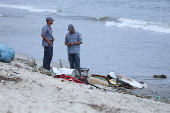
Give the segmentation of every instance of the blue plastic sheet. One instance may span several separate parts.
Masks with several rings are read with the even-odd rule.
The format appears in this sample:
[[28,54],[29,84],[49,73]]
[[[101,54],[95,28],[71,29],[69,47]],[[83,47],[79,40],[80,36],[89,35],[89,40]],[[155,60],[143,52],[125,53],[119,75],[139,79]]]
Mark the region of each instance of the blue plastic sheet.
[[3,62],[10,63],[15,57],[15,52],[13,48],[9,46],[0,44],[0,61]]

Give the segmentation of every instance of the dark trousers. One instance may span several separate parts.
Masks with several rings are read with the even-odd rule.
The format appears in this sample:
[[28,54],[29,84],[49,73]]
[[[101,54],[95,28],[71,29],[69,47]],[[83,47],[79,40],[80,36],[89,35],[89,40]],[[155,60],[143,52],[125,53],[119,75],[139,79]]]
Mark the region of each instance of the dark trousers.
[[53,46],[45,46],[44,49],[44,54],[43,63],[43,67],[48,70],[50,70],[50,65],[53,55]]
[[68,54],[68,59],[70,64],[70,68],[73,69],[77,69],[80,75],[81,75],[80,62],[80,54],[78,53],[76,54]]

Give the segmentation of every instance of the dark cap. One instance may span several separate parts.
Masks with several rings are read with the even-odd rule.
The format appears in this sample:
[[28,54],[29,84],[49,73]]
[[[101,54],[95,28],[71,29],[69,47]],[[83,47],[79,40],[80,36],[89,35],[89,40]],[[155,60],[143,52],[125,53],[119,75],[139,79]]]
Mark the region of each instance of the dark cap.
[[75,27],[71,24],[69,24],[68,27],[68,31],[70,31]]
[[50,20],[54,21],[55,20],[50,17],[48,17],[47,16],[46,21]]

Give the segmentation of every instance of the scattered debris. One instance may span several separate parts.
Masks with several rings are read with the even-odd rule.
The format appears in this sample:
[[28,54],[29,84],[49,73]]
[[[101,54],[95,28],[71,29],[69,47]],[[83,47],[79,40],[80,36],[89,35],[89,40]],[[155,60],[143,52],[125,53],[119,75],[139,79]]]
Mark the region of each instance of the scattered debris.
[[17,77],[11,74],[10,76],[0,76],[0,81],[3,81],[1,80],[5,81],[9,81],[20,82],[22,79],[19,77]]
[[167,78],[167,76],[163,74],[161,75],[153,75],[154,78]]
[[116,79],[117,78],[114,72],[115,71],[111,72],[106,76],[110,79],[113,79],[111,78]]
[[[78,70],[74,69],[64,68],[52,67],[53,72],[57,75],[63,75],[61,74],[69,75],[73,77],[77,77],[80,76]],[[87,68],[81,68],[82,76],[87,76],[88,74],[89,69]]]
[[14,61],[13,61],[16,67],[21,68],[23,67],[21,66]]
[[88,76],[89,69],[87,68],[81,68],[81,72],[82,76]]
[[145,83],[141,83],[127,77],[123,75],[119,75],[118,78],[119,81],[122,81],[129,84],[135,88],[147,88],[147,84]]
[[[117,76],[113,73],[115,72],[111,72],[106,76],[108,77],[101,75],[92,74],[92,77],[99,79],[103,81],[108,82],[109,85],[107,86],[111,87],[115,87],[115,86],[119,87],[123,87],[127,89],[132,89],[143,88],[147,88],[147,84],[146,83],[141,81],[139,82],[129,78],[123,75],[119,75]],[[95,82],[98,84],[102,85],[103,83],[100,81],[95,79],[95,80],[91,82],[95,84]]]
[[52,67],[53,72],[57,75],[63,75],[61,74],[69,75],[74,77],[75,75],[75,69],[62,68]]
[[109,86],[109,83],[105,81],[98,79],[94,77],[90,77],[86,79],[88,80],[88,82],[92,84],[97,84],[105,86]]

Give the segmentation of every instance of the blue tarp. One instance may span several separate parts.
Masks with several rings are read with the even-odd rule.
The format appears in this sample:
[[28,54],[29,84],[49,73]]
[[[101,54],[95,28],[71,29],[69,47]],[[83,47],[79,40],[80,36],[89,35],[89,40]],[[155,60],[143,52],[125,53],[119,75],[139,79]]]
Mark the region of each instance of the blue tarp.
[[4,62],[9,63],[15,58],[15,53],[14,49],[9,46],[0,44],[0,61]]

